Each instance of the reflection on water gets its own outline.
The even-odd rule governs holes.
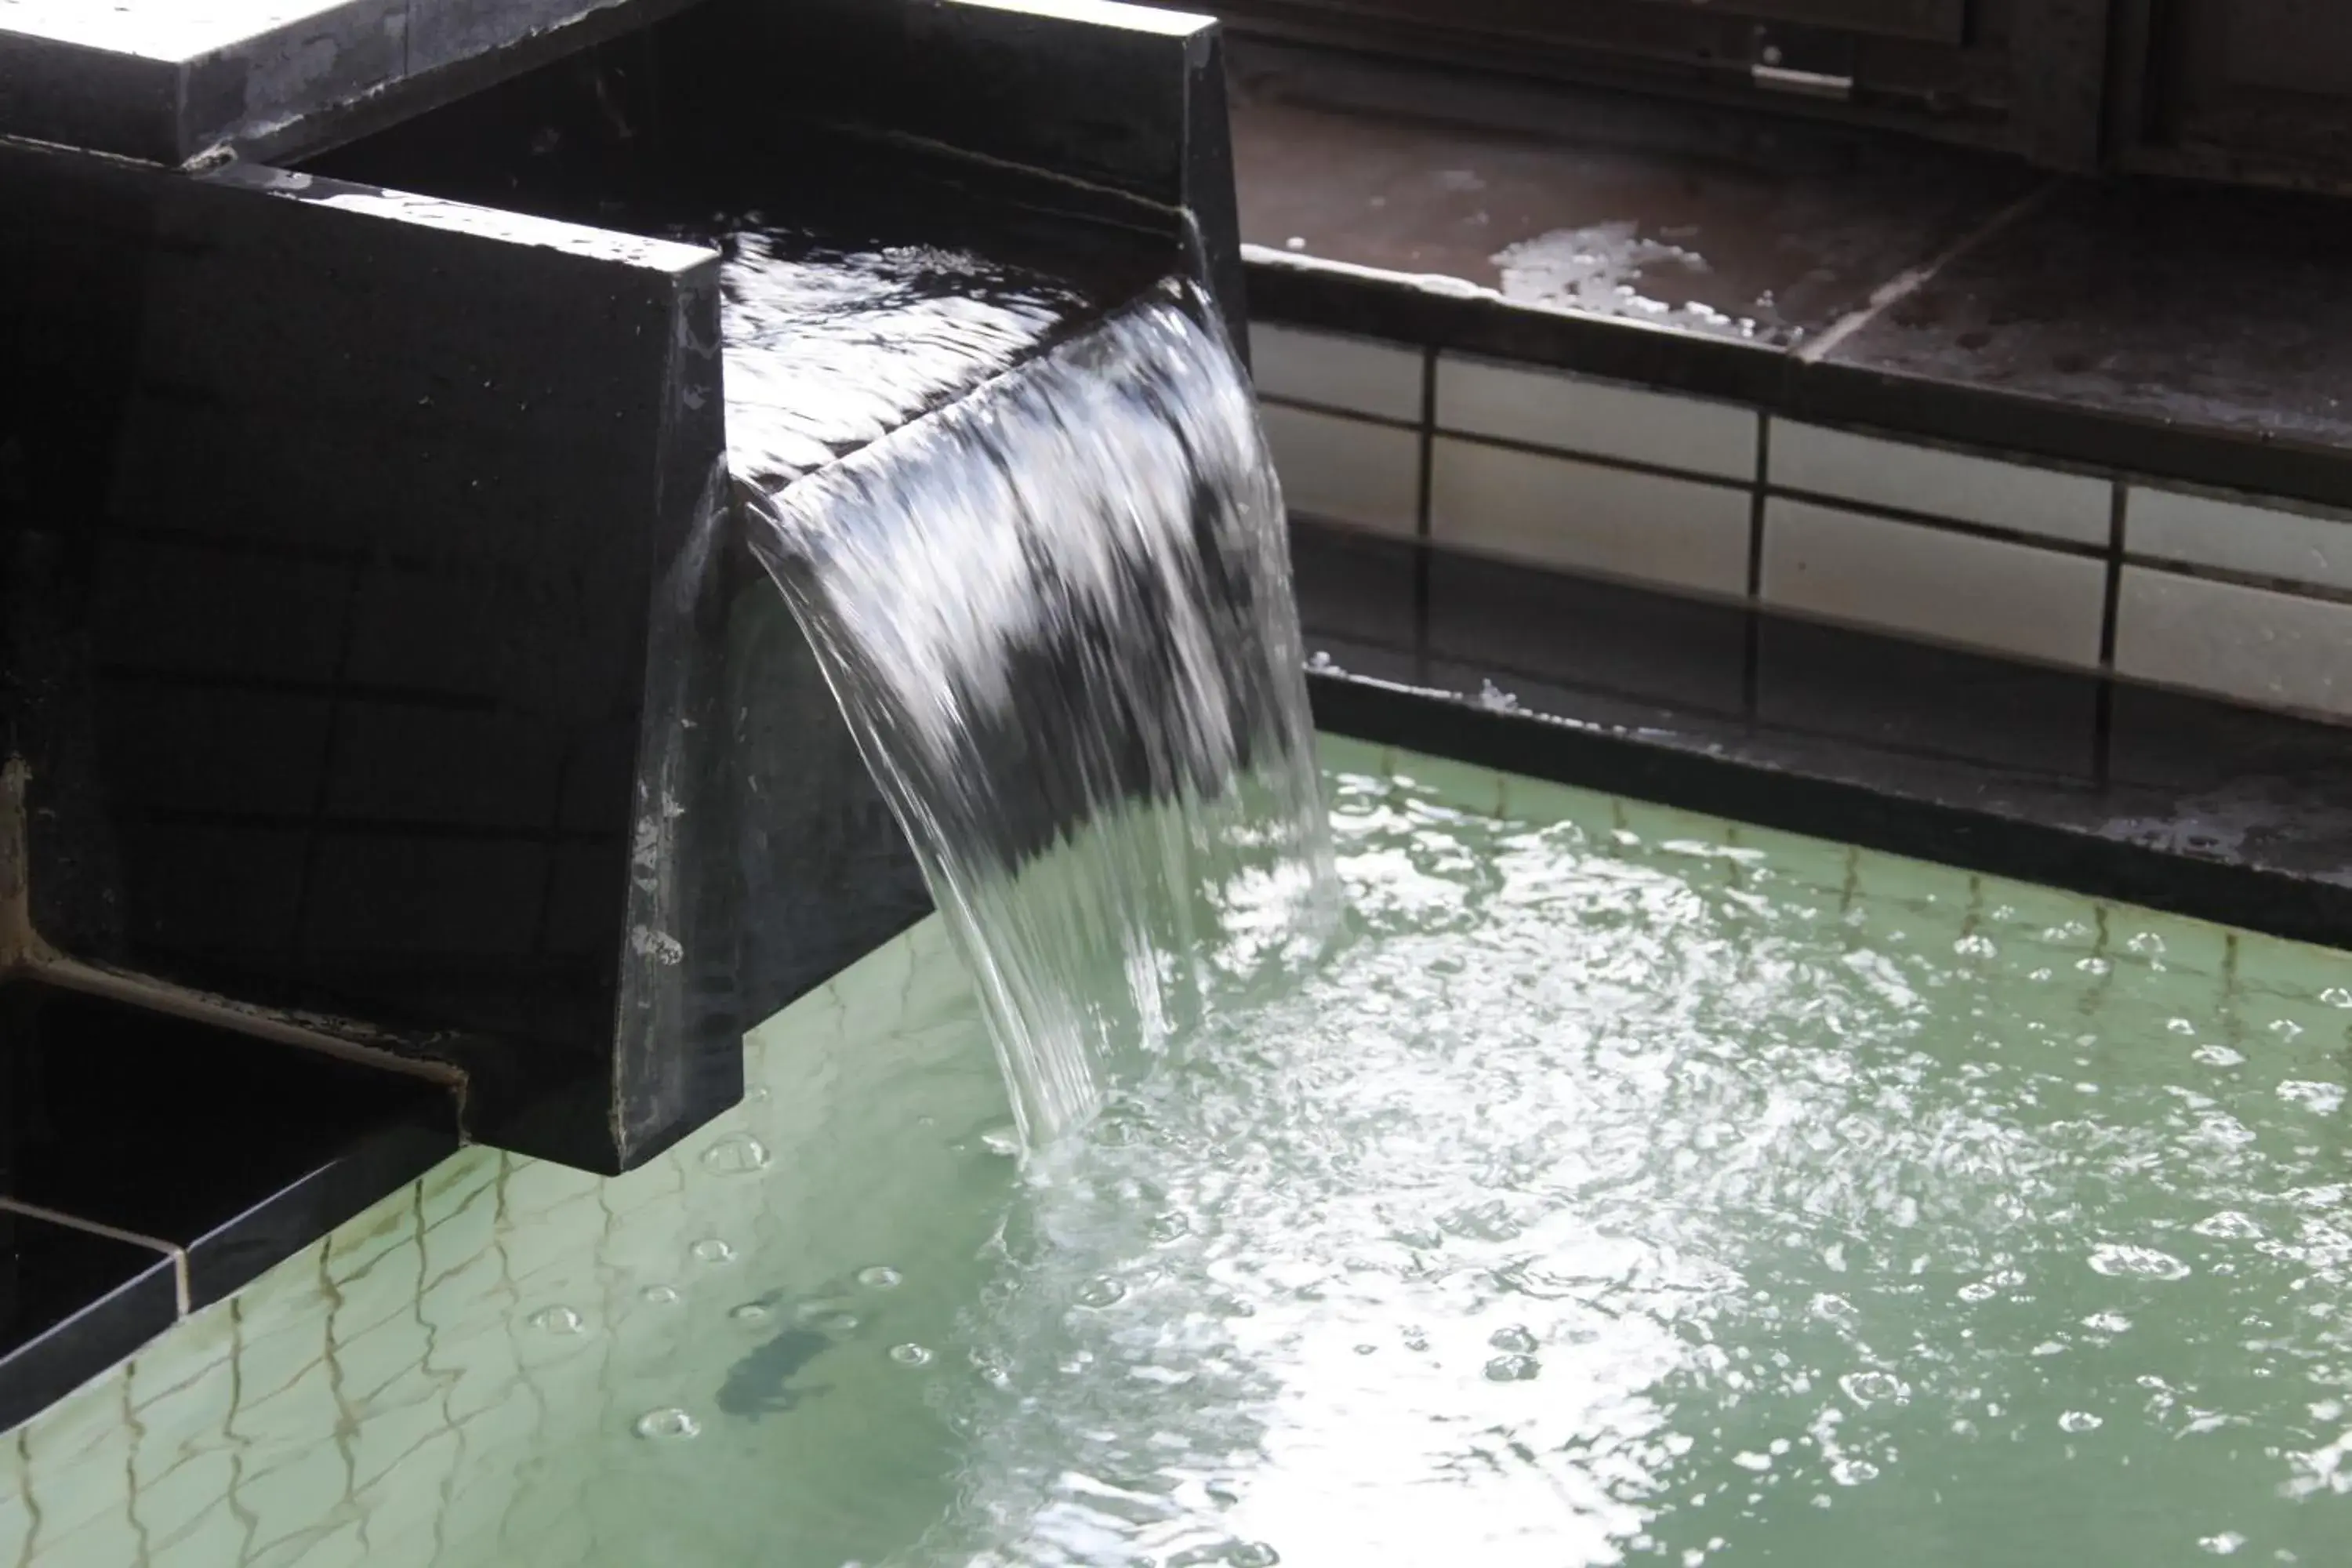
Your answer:
[[[1310,984],[1185,1045],[1165,1073],[1023,1171],[1005,1152],[1008,1110],[967,984],[929,921],[759,1032],[751,1102],[648,1171],[612,1183],[473,1151],[0,1446],[0,1562],[289,1564],[1237,1564],[1970,1563],[2340,1563],[2352,1478],[2346,968],[2333,954],[1472,770],[1325,742],[1356,930]]]

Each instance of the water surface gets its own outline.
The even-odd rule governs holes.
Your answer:
[[[874,954],[753,1037],[753,1100],[646,1171],[611,1183],[474,1150],[0,1445],[0,1562],[281,1564],[2000,1564],[2341,1563],[2352,1503],[2352,1244],[2345,1111],[2352,977],[2341,955],[1601,796],[1326,741],[1339,866],[1357,910],[1351,937],[1310,980],[1185,1041],[1160,1075],[1023,1169],[974,994],[934,921]]]

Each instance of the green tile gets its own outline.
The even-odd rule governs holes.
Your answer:
[[[2240,991],[2287,999],[2321,1001],[2333,1005],[2352,1007],[2352,953],[2250,932],[2240,932],[2235,944],[2234,974]]]
[[[2097,905],[2081,895],[1999,878],[1980,877],[1978,911],[1979,928],[2000,941],[2004,936],[2048,948],[2053,958],[2062,952],[2078,955],[2091,952],[2096,943]]]
[[[1394,753],[1393,776],[1423,798],[1445,808],[1472,816],[1491,816],[1500,815],[1504,784],[1502,775],[1490,769],[1400,750]]]
[[[34,1528],[34,1517],[23,1489],[23,1465],[17,1443],[11,1436],[0,1435],[0,1563],[16,1564],[26,1557]]]
[[[1375,778],[1386,777],[1391,771],[1389,749],[1377,743],[1322,731],[1317,736],[1316,750],[1318,763],[1323,771]]]
[[[211,1505],[178,1531],[159,1535],[152,1534],[147,1559],[148,1568],[229,1568],[245,1561],[247,1540],[246,1526],[228,1504],[225,1491],[212,1500]]]
[[[1759,868],[1770,874],[1761,885],[1804,888],[1817,894],[1842,897],[1860,852],[1846,846],[1796,834],[1741,823],[1732,836],[1734,843],[1760,854]]]
[[[222,1302],[195,1314],[142,1350],[128,1365],[129,1400],[143,1425],[152,1427],[194,1429],[184,1411],[191,1392],[205,1383],[207,1374],[230,1372],[236,1351],[236,1323],[229,1305]],[[216,1380],[225,1388],[233,1379],[224,1375]]]
[[[245,1313],[238,1324],[236,1359],[242,1408],[249,1408],[292,1386],[301,1376],[323,1363],[329,1344],[330,1296],[321,1289],[288,1292],[290,1300],[273,1310]],[[239,1295],[233,1303],[241,1311],[250,1304],[250,1297]],[[299,1312],[285,1309],[298,1302],[306,1310]],[[309,1258],[313,1268],[318,1268],[315,1249]]]
[[[30,1568],[109,1568],[137,1563],[142,1554],[140,1534],[125,1505],[119,1505],[66,1524],[45,1516],[34,1545]]]
[[[120,1366],[84,1385],[30,1424],[25,1435],[30,1499],[41,1522],[37,1545],[43,1552],[87,1521],[103,1517],[128,1520],[129,1465],[135,1434],[127,1417],[127,1369]]]
[[[141,1477],[131,1500],[131,1515],[142,1535],[149,1541],[164,1541],[187,1532],[211,1510],[226,1511],[225,1500],[237,1464],[233,1455],[225,1448],[215,1448],[183,1455],[173,1468],[156,1475]]]
[[[426,1296],[439,1292],[445,1280],[481,1258],[491,1245],[498,1221],[497,1164],[495,1159],[472,1161],[462,1180],[436,1189],[428,1176],[425,1194],[422,1277]],[[470,1163],[463,1154],[446,1163],[453,1166]]]
[[[293,1460],[318,1444],[321,1434],[335,1431],[347,1412],[337,1387],[339,1373],[324,1352],[323,1338],[320,1358],[283,1388],[260,1399],[246,1399],[237,1405],[229,1427],[244,1451],[244,1471],[248,1479]]]
[[[1865,850],[1856,855],[1853,879],[1860,899],[1874,904],[1897,904],[1920,911],[1932,911],[1956,927],[1979,902],[1977,876],[1968,871],[1919,859]]]
[[[404,1404],[421,1376],[423,1363],[432,1341],[432,1331],[419,1316],[414,1299],[402,1310],[352,1338],[338,1338],[332,1350],[338,1395],[355,1410],[371,1407],[376,1403]]]
[[[596,1176],[544,1162],[509,1154],[504,1162],[500,1201],[511,1225],[582,1199],[593,1202],[602,1184]]]
[[[332,1531],[321,1525],[345,1500],[349,1471],[342,1446],[328,1438],[332,1424],[310,1429],[306,1439],[268,1468],[257,1472],[249,1464],[232,1493],[236,1508],[253,1521],[253,1562],[300,1563],[304,1549]]]
[[[1615,799],[1600,792],[1515,775],[1500,775],[1502,816],[1539,826],[1572,825],[1591,839],[1603,838],[1615,826]]]
[[[395,1389],[369,1401],[350,1440],[351,1474],[354,1498],[373,1512],[386,1492],[405,1497],[412,1502],[437,1492],[452,1473],[460,1447],[456,1432],[448,1426],[435,1388],[429,1379],[403,1379]]]
[[[354,1519],[305,1531],[262,1548],[249,1559],[248,1568],[361,1568],[366,1558],[362,1520]]]

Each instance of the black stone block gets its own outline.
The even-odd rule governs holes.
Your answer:
[[[12,8],[0,0],[0,1428],[11,1425],[475,1139],[601,1172],[643,1163],[740,1096],[742,1031],[922,915],[929,895],[797,627],[735,533],[727,479],[717,260],[685,219],[754,207],[866,246],[1024,246],[1100,312],[1189,268],[1238,321],[1241,280],[1216,34],[1208,23],[1108,7],[908,0],[776,7],[753,0],[348,0],[301,14],[174,5]]]
[[[625,1169],[736,1099],[740,1088],[734,969],[733,773],[724,762],[715,500],[723,438],[709,252],[254,167],[193,180],[25,150],[0,155],[10,206],[36,222],[1,249],[11,316],[87,321],[85,335],[30,331],[25,384],[62,384],[79,395],[0,404],[0,440],[30,454],[27,503],[7,522],[10,745],[27,771],[31,926],[63,958],[357,1027],[475,1076],[474,1133],[589,1168]],[[658,846],[657,874],[626,875],[629,845]],[[550,1096],[581,1108],[570,1124],[541,1112]],[[557,877],[588,859],[609,875]]]
[[[191,1310],[219,1299],[454,1152],[458,1145],[455,1087],[157,1012],[139,1005],[35,984],[12,986],[10,1046],[16,1091],[0,1115],[17,1151],[0,1198],[165,1244],[185,1253]]]
[[[0,1291],[0,1432],[13,1427],[129,1354],[175,1321],[176,1310],[174,1265],[163,1251],[13,1211],[0,1202],[0,1241],[7,1244],[9,1288]]]
[[[289,156],[333,134],[357,109],[373,117],[413,113],[469,85],[505,57],[536,58],[566,47],[565,34],[633,25],[677,7],[667,0],[318,0],[307,6],[187,5],[175,0],[126,0],[120,4],[0,8],[0,132],[166,165],[179,165],[215,147]]]

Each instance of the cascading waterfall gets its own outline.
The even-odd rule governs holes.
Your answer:
[[[930,888],[982,994],[1024,1139],[1034,1142],[1090,1116],[1108,1088],[1202,1012],[1284,973],[1323,944],[1340,906],[1317,773],[1278,492],[1241,368],[1182,285],[1173,287],[796,483],[761,480],[806,468],[795,454],[737,450],[756,552],[790,600],[879,784],[915,847]],[[730,332],[730,378],[757,386],[756,346]]]

